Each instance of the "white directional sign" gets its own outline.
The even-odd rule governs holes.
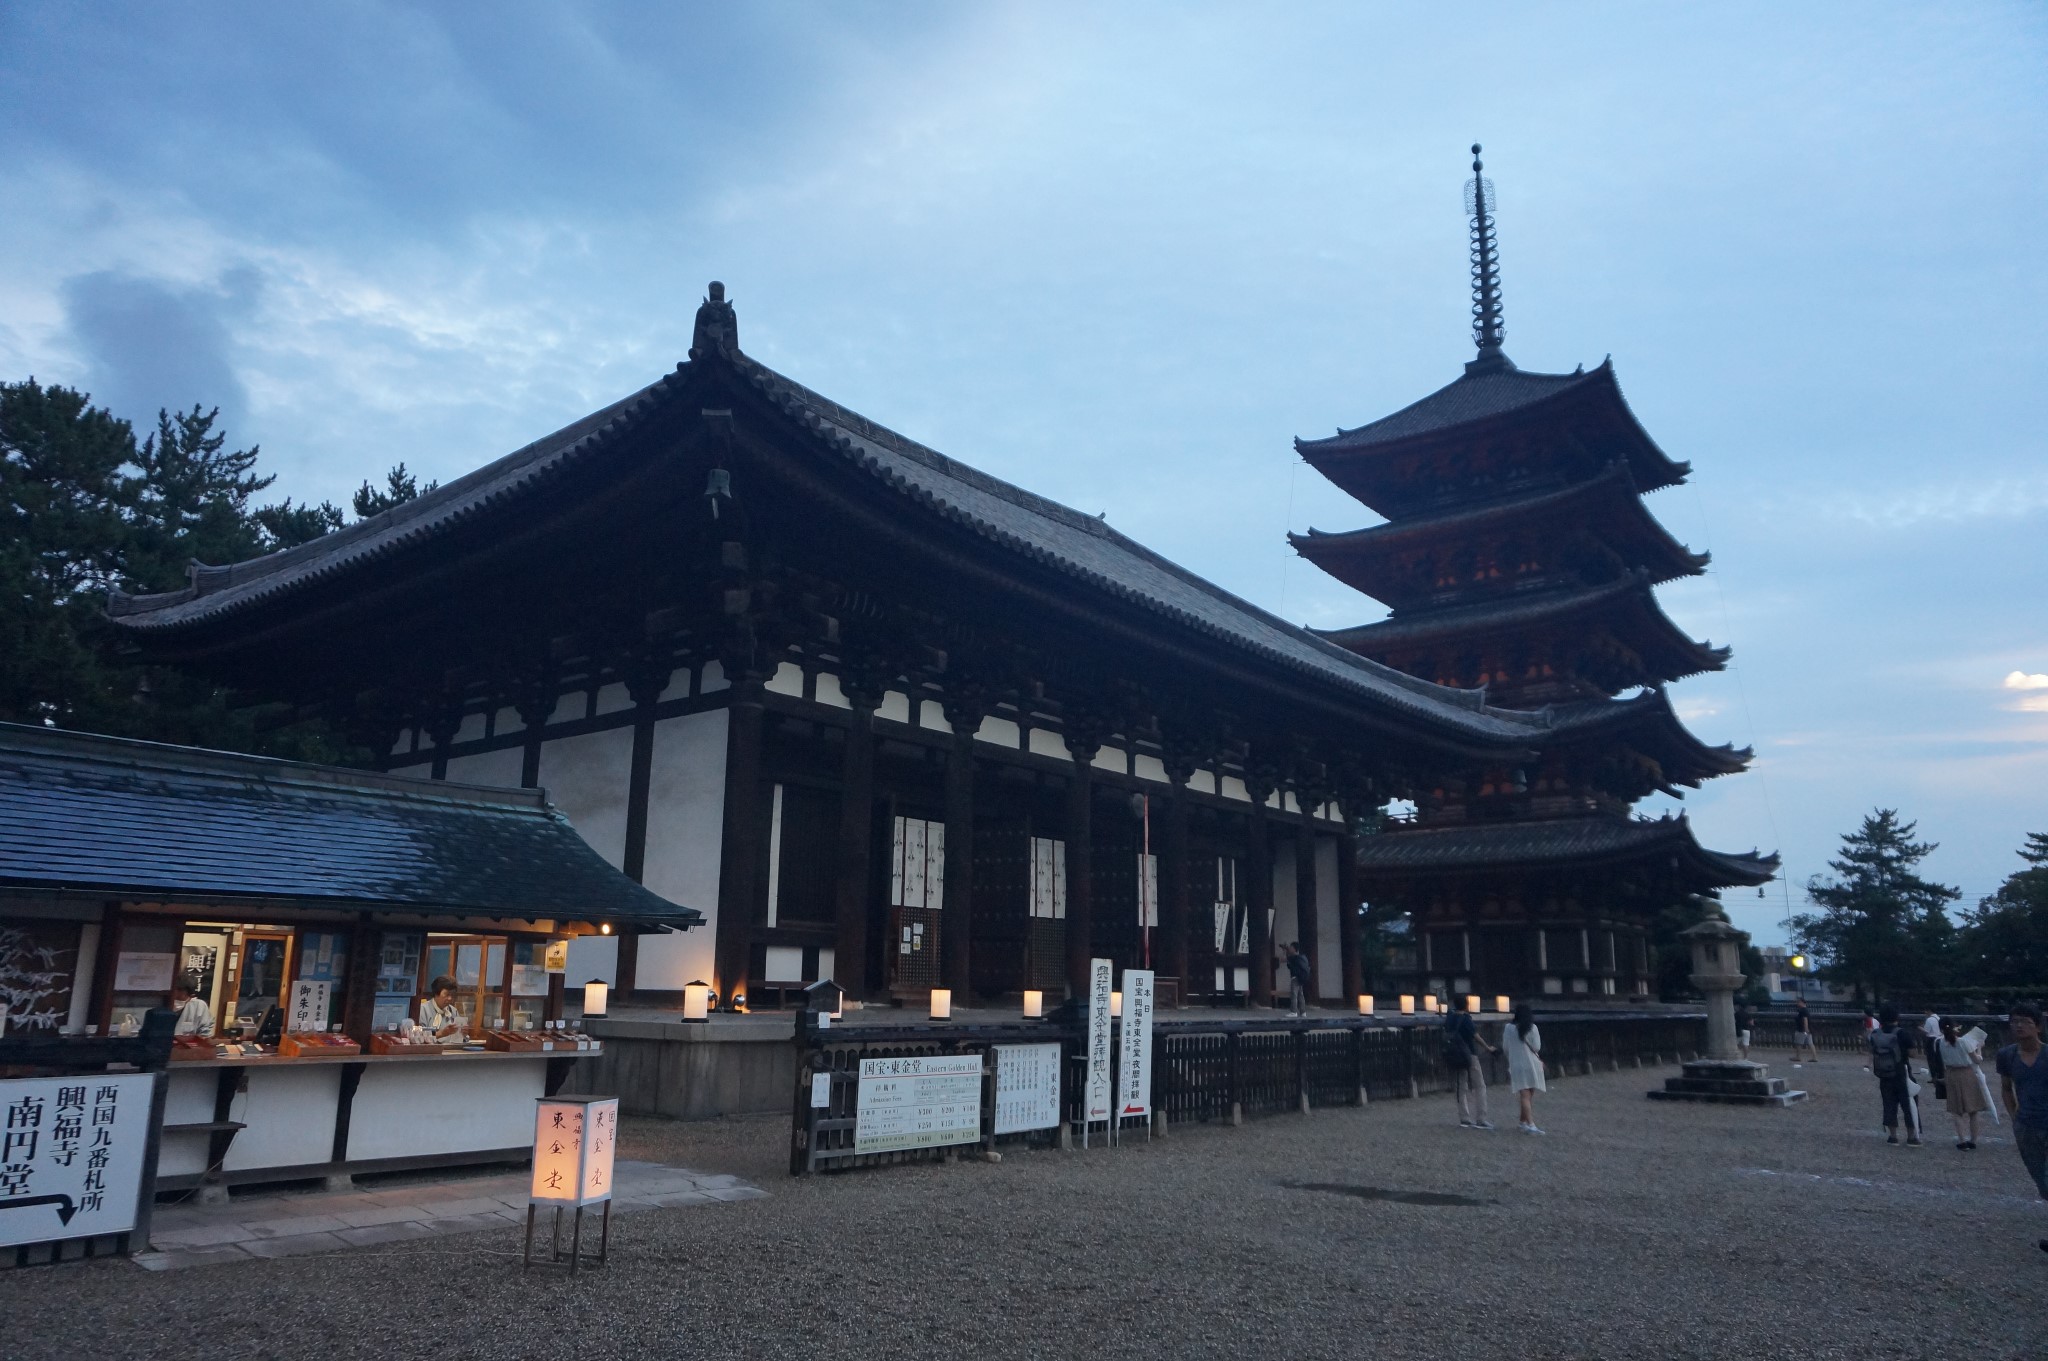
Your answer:
[[[149,1129],[154,1074],[103,1075],[0,1081],[0,1247],[130,1231],[134,1227]]]
[[[864,1154],[973,1142],[981,1137],[981,1094],[984,1060],[978,1055],[865,1059],[861,1061],[854,1152]]]
[[[1047,1044],[993,1046],[996,1057],[996,1100],[993,1132],[997,1135],[1056,1127],[1060,1120],[1061,1068],[1061,1045]]]
[[[1152,1040],[1155,974],[1148,970],[1126,970],[1124,974],[1124,1002],[1117,1082],[1116,1114],[1120,1118],[1150,1115]]]

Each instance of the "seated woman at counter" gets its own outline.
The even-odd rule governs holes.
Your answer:
[[[464,1019],[455,1004],[456,981],[446,975],[435,978],[431,984],[428,997],[420,1003],[418,1024],[437,1040],[459,1043],[464,1037]]]
[[[170,1004],[177,1014],[174,1036],[212,1037],[215,1032],[215,1017],[208,1003],[197,994],[198,982],[192,975],[182,974],[174,980],[170,990]]]

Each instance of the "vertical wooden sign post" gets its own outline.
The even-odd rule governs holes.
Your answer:
[[[572,1240],[566,1261],[572,1276],[579,1266],[581,1221],[586,1206],[603,1203],[600,1246],[594,1263],[602,1266],[607,1258],[612,1179],[618,1123],[618,1097],[557,1097],[539,1099],[523,1262],[523,1270],[534,1264],[531,1252],[536,1209],[545,1204],[554,1209],[549,1264],[560,1264],[564,1259],[560,1243],[561,1211],[573,1208]]]
[[[1151,1100],[1152,1029],[1156,975],[1151,970],[1127,970],[1124,974],[1124,1004],[1115,1097],[1115,1128],[1120,1141],[1123,1122],[1128,1118],[1147,1118],[1148,1139],[1150,1130]]]
[[[1097,1122],[1111,1123],[1113,1112],[1113,1096],[1111,1076],[1111,1016],[1112,960],[1094,957],[1091,961],[1086,1053],[1086,1072],[1082,1100],[1083,1148],[1087,1148],[1090,1129]]]

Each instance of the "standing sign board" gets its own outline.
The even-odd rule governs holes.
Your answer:
[[[611,1199],[619,1100],[614,1098],[544,1098],[539,1101],[534,1148],[530,1200],[556,1206],[580,1207]]]
[[[861,1060],[855,1132],[855,1153],[866,1154],[975,1142],[980,1138],[981,1093],[984,1061],[980,1055],[946,1056],[931,1055]]]
[[[292,984],[290,1003],[285,1030],[289,1033],[304,1033],[328,1030],[332,985],[329,981],[301,978]]]
[[[1091,959],[1090,993],[1088,1013],[1084,1118],[1087,1124],[1112,1119],[1111,1060],[1111,1015],[1112,963],[1108,958]]]
[[[103,1075],[0,1081],[0,1247],[130,1232],[136,1225],[150,1131],[155,1074]]]
[[[1152,1036],[1155,974],[1149,970],[1126,970],[1124,976],[1124,1009],[1117,1079],[1116,1113],[1118,1118],[1150,1115]]]
[[[1061,1066],[1061,1045],[1054,1044],[994,1045],[996,1060],[996,1100],[993,1134],[998,1135],[1057,1127],[1060,1122]]]

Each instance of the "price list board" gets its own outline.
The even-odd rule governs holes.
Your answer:
[[[860,1066],[854,1151],[859,1155],[974,1142],[980,1138],[983,1059],[977,1055],[863,1059]]]

